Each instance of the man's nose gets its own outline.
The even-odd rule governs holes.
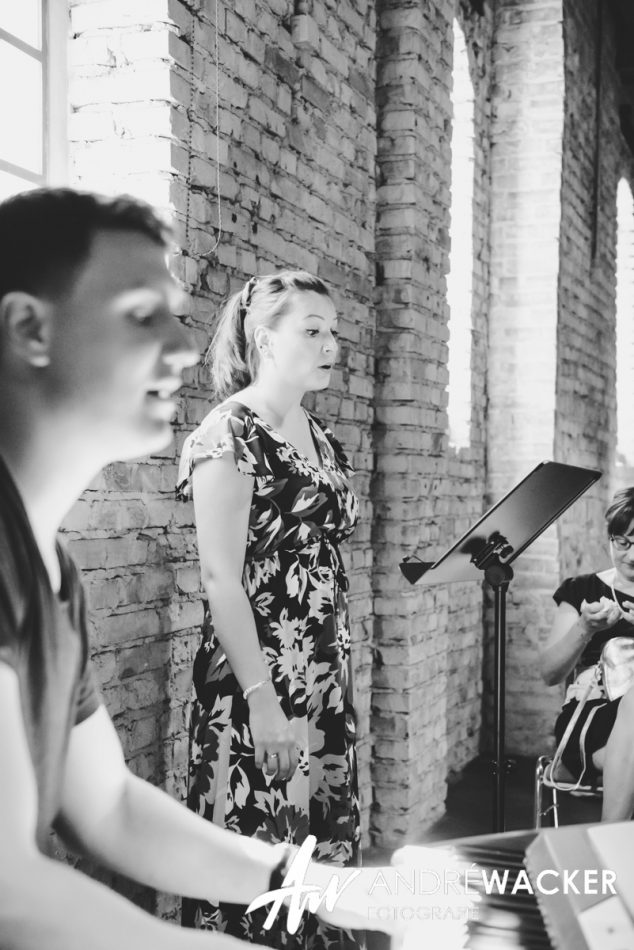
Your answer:
[[[169,334],[163,352],[163,360],[176,370],[181,371],[188,367],[196,365],[200,358],[200,353],[195,344],[193,333],[181,323],[177,318],[170,320],[171,325]]]

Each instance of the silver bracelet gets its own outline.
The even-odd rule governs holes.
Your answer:
[[[268,683],[272,681],[272,676],[269,670],[267,677],[247,688],[243,692],[243,697],[246,701],[249,695]]]

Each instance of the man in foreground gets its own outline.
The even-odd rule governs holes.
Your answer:
[[[105,464],[159,450],[171,441],[170,421],[182,371],[199,358],[175,314],[181,295],[166,265],[167,234],[150,208],[129,199],[106,200],[68,190],[43,190],[17,196],[0,205],[0,752],[0,947],[22,950],[150,950],[237,946],[240,942],[224,935],[182,930],[151,917],[105,887],[44,854],[49,828],[54,825],[70,845],[107,867],[162,891],[247,903],[281,883],[287,855],[283,849],[228,833],[201,819],[126,770],[119,741],[93,681],[87,641],[82,590],[77,570],[57,539],[58,526],[85,487]],[[367,927],[368,913],[362,893],[349,888],[327,918],[338,926]],[[325,889],[331,877],[329,868],[311,863],[305,881]]]

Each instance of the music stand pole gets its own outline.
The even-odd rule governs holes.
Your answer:
[[[506,634],[506,596],[513,573],[511,566],[497,562],[485,568],[485,579],[494,591],[494,703],[493,726],[495,743],[493,764],[494,782],[493,809],[493,830],[498,833],[505,830],[505,791],[506,769],[505,746],[505,656]]]

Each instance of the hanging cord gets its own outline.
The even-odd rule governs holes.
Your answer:
[[[190,58],[189,82],[190,86],[190,92],[189,103],[187,112],[188,124],[187,156],[188,160],[187,167],[186,196],[185,241],[186,244],[185,253],[189,254],[190,239],[190,216],[192,181],[192,172],[193,150],[192,146],[193,140],[193,114],[194,92],[194,69],[196,17],[192,11]]]
[[[187,147],[188,151],[187,181],[186,218],[185,234],[187,246],[189,248],[191,197],[192,187],[194,107],[195,53],[198,46],[196,39],[196,16],[192,11],[191,45],[190,58],[190,95],[188,111],[189,127]],[[208,253],[214,253],[218,247],[222,236],[222,214],[220,169],[219,84],[219,0],[215,0],[215,86],[216,150],[216,181],[218,220],[216,241]],[[201,55],[205,52],[201,47]]]
[[[216,241],[209,253],[215,252],[219,245],[222,234],[222,215],[221,196],[220,173],[220,136],[219,113],[219,5],[219,0],[215,0],[215,59],[216,113],[216,182],[218,217],[217,236]]]

